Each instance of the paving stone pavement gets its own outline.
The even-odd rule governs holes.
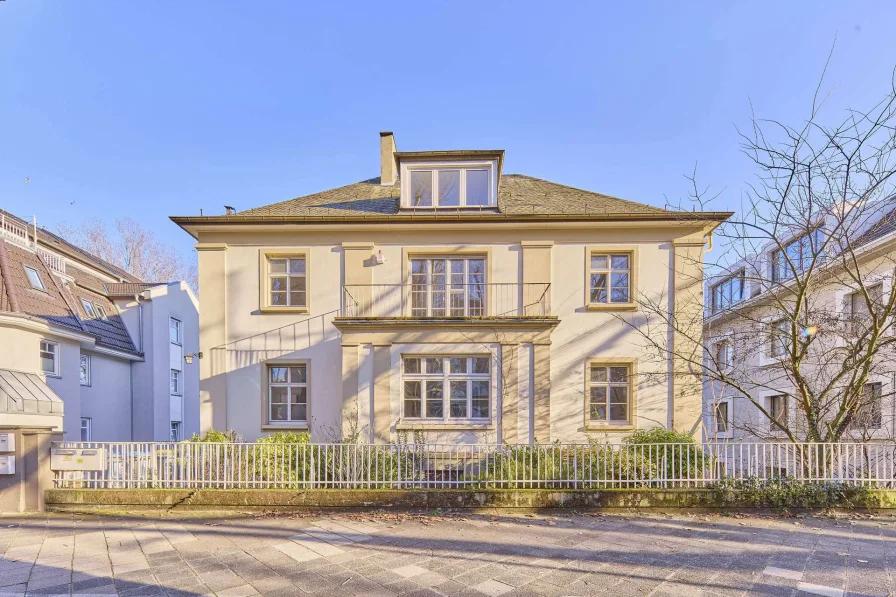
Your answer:
[[[488,515],[429,516],[337,513],[317,516],[251,516],[211,519],[205,518],[45,515],[0,518],[0,597],[35,595],[125,595],[216,595],[220,597],[283,596],[314,594],[323,597],[377,596],[590,596],[793,596],[856,597],[896,595],[896,518],[815,518],[631,515],[578,516]]]

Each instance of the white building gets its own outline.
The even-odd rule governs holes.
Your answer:
[[[61,239],[56,235],[0,210],[0,427],[44,428],[70,441],[163,441],[184,439],[199,429],[198,398],[198,362],[187,363],[198,350],[198,300],[185,282],[145,282]]]

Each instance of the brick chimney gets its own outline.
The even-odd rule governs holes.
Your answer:
[[[394,155],[396,148],[393,132],[381,132],[380,136],[381,184],[385,186],[392,186],[396,181],[398,177],[398,170],[396,161]]]

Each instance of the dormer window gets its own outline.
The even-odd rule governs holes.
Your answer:
[[[494,178],[495,167],[493,163],[487,162],[480,164],[455,164],[447,163],[442,165],[415,163],[402,165],[402,207],[411,209],[468,208],[484,208],[496,206],[496,186]]]

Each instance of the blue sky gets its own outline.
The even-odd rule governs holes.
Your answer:
[[[193,241],[166,218],[170,215],[219,214],[226,203],[242,210],[378,175],[378,130],[394,130],[399,149],[506,148],[505,172],[519,172],[655,205],[687,193],[686,174],[698,163],[701,182],[724,192],[714,208],[736,210],[753,170],[739,151],[735,125],[747,126],[751,101],[758,115],[795,123],[803,120],[832,42],[838,40],[824,89],[833,92],[825,113],[833,121],[849,106],[866,107],[887,90],[896,58],[896,3],[889,1],[697,2],[673,3],[451,2],[304,3],[284,0],[236,1],[7,0],[0,3],[0,206],[53,229],[61,222],[76,224],[87,217],[133,217],[187,253]]]

